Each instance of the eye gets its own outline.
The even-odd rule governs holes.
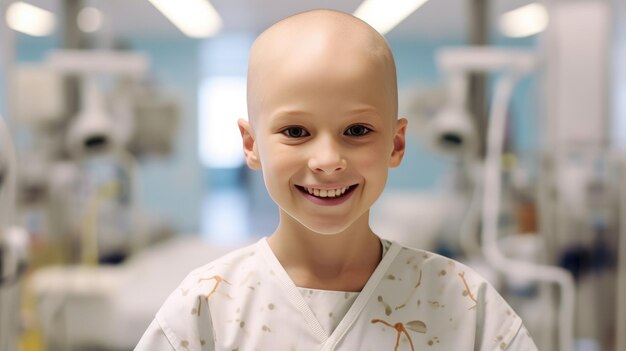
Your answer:
[[[356,125],[350,126],[344,133],[345,135],[352,136],[363,136],[371,132],[371,129],[365,126],[356,124],[358,125]]]
[[[304,128],[300,127],[289,127],[285,129],[280,132],[290,138],[300,138],[305,137],[310,135]]]

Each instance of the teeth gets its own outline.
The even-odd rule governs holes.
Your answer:
[[[331,198],[336,197],[342,195],[346,192],[348,188],[344,187],[345,188],[335,189],[323,189],[309,188],[305,188],[308,193],[315,196],[325,198]]]

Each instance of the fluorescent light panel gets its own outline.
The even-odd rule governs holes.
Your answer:
[[[369,24],[383,35],[387,33],[407,17],[421,6],[429,0],[365,0],[354,13],[355,16],[361,19]]]
[[[538,3],[532,3],[502,14],[499,20],[500,29],[503,34],[510,37],[527,37],[542,32],[547,27],[549,19],[546,7]]]
[[[212,5],[206,0],[148,0],[182,32],[189,37],[196,38],[208,37],[214,35],[221,29],[222,21],[219,15]]]
[[[11,4],[9,6],[6,13],[6,20],[9,28],[22,33],[33,36],[45,36],[49,35],[53,32],[55,25],[55,15],[51,12],[24,2],[19,1]]]

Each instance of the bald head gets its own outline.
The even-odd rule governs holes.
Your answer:
[[[264,103],[270,99],[268,85],[282,84],[281,78],[302,77],[301,84],[307,84],[307,78],[320,77],[321,73],[331,76],[340,82],[342,77],[360,75],[373,84],[379,85],[380,92],[389,110],[385,113],[397,118],[397,87],[395,66],[392,54],[383,36],[365,22],[349,14],[328,10],[314,10],[289,17],[275,24],[262,33],[253,44],[249,61],[248,74],[248,114],[252,123],[262,112]],[[339,84],[317,88],[324,90],[359,88]],[[315,93],[316,86],[308,85],[308,92]]]

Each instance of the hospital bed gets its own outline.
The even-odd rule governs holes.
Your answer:
[[[43,335],[44,342],[48,350],[108,350],[113,351],[132,350],[166,298],[192,269],[207,263],[236,247],[210,245],[197,236],[180,236],[152,246],[133,256],[122,264],[105,266],[77,266],[49,267],[36,271],[29,280],[28,286],[36,301],[38,322]]]

